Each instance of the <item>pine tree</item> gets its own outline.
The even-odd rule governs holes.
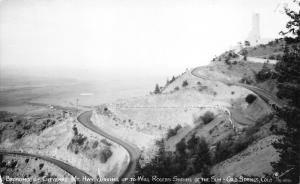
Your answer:
[[[154,92],[154,94],[160,94],[161,93],[160,88],[158,84],[156,84]]]
[[[176,80],[174,76],[173,76],[170,82],[171,83],[175,81]]]
[[[289,38],[295,40],[294,43],[298,43],[291,47],[286,46],[284,53],[283,59],[275,65],[275,69],[278,75],[278,81],[279,83],[278,88],[279,90],[277,94],[279,98],[284,98],[289,100],[289,106],[283,108],[278,111],[278,115],[285,121],[287,126],[285,130],[278,132],[276,132],[284,137],[277,142],[273,143],[274,148],[276,148],[279,153],[280,158],[278,162],[272,163],[273,171],[279,173],[281,177],[280,179],[286,179],[290,180],[290,183],[299,183],[299,166],[300,162],[299,153],[299,148],[300,134],[299,130],[300,122],[300,84],[300,48],[299,44],[300,38],[299,24],[300,20],[300,12],[296,12],[290,9],[286,8],[286,13],[291,19],[287,24],[288,31],[283,34],[292,33],[296,38]],[[300,6],[300,2],[297,2],[297,5]]]
[[[195,147],[195,153],[196,153],[194,157],[195,159],[195,168],[196,172],[203,172],[205,167],[206,167],[211,164],[211,162],[210,158],[208,145],[204,138],[200,139],[198,139],[198,142],[196,146]]]

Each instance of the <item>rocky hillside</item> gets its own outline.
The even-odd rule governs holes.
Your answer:
[[[75,184],[75,179],[68,173],[56,166],[50,163],[43,160],[32,157],[25,156],[7,155],[0,155],[0,165],[1,163],[0,172],[2,177],[3,175],[3,180],[13,184],[17,182],[22,183],[44,183],[51,183],[55,184],[64,183],[70,183]],[[20,181],[14,181],[17,177]],[[41,179],[44,177],[44,180]]]
[[[211,163],[206,163],[211,173],[219,177],[224,177],[228,175],[234,176],[243,174],[251,176],[260,176],[264,173],[271,173],[272,169],[270,163],[278,159],[278,155],[271,144],[279,138],[273,134],[274,129],[279,129],[276,118],[273,114],[273,110],[266,101],[253,92],[238,84],[259,85],[257,74],[265,67],[273,69],[274,65],[248,61],[238,55],[227,60],[223,59],[215,60],[208,65],[187,71],[167,82],[165,86],[155,89],[153,94],[142,97],[120,100],[110,104],[104,104],[96,108],[93,117],[94,123],[103,129],[132,143],[139,147],[143,152],[140,162],[142,166],[148,167],[147,163],[156,158],[161,145],[156,142],[162,139],[165,149],[172,160],[181,159],[178,155],[181,147],[181,156],[186,154],[186,162],[181,170],[182,176],[187,177],[199,172],[193,162],[191,153],[196,152],[187,148],[191,141],[200,139],[205,141],[208,147]]]
[[[73,112],[58,109],[54,110],[53,109],[42,112],[37,112],[23,116],[3,112],[1,113],[6,115],[1,119],[0,128],[1,133],[0,136],[1,140],[0,145],[0,149],[8,151],[12,151],[23,152],[46,156],[60,160],[84,171],[94,178],[99,177],[119,177],[127,167],[129,156],[125,149],[119,145],[114,143],[86,128],[75,120],[72,116]]]

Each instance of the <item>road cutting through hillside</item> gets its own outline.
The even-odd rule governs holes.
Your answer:
[[[28,153],[16,151],[12,151],[0,150],[0,155],[15,155],[33,157],[38,158],[51,163],[55,165],[68,173],[78,180],[76,180],[76,184],[90,184],[93,182],[89,182],[88,179],[92,179],[92,177],[83,171],[77,168],[72,166],[69,164],[59,160],[46,156],[39,155],[35,154]]]
[[[120,183],[131,183],[129,182],[121,182],[122,178],[129,178],[134,177],[136,169],[137,162],[139,157],[140,157],[140,150],[136,147],[133,145],[111,135],[102,130],[91,121],[92,111],[88,111],[81,113],[77,118],[77,120],[83,125],[89,129],[104,137],[105,137],[118,144],[119,144],[125,148],[129,154],[130,158],[130,161],[128,165],[126,170],[124,172],[120,177]]]
[[[223,80],[211,79],[205,76],[200,75],[199,72],[199,67],[192,69],[191,74],[196,77],[199,78],[212,81],[221,82],[228,85],[233,85],[243,87],[251,91],[257,95],[274,109],[280,108],[284,107],[283,106],[279,99],[267,91],[261,88],[254,86],[246,84],[241,83],[237,83],[225,81]]]

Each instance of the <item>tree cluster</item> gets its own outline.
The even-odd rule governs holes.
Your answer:
[[[286,46],[282,60],[276,64],[275,69],[278,75],[278,97],[288,99],[289,105],[277,111],[278,116],[285,120],[287,128],[276,133],[283,136],[283,138],[273,144],[279,153],[280,160],[277,162],[272,163],[273,168],[274,172],[278,172],[280,176],[278,180],[287,180],[291,183],[299,183],[299,151],[300,131],[299,133],[300,125],[300,81],[300,27],[300,12],[296,11],[286,8],[285,11],[291,20],[286,24],[287,31],[281,33],[286,34],[290,33],[295,37],[293,38],[289,37],[295,44],[291,47]],[[294,1],[300,8],[300,2]]]
[[[176,152],[171,152],[166,150],[164,140],[157,141],[158,151],[156,156],[148,163],[142,168],[139,164],[136,176],[142,176],[150,178],[155,175],[161,178],[171,178],[175,176],[180,177],[188,177],[194,174],[202,173],[202,177],[210,177],[209,170],[211,163],[211,159],[207,142],[202,138],[197,137],[194,135],[187,141],[183,138],[176,146]],[[174,183],[173,181],[163,183]]]

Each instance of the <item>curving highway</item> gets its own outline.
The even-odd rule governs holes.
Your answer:
[[[192,69],[191,74],[196,77],[199,78],[207,80],[215,81],[224,83],[228,85],[232,85],[239,86],[243,87],[251,91],[256,94],[267,103],[273,107],[275,109],[282,108],[283,106],[283,105],[279,99],[275,96],[269,92],[261,88],[254,86],[246,84],[240,83],[235,83],[222,80],[211,79],[205,76],[199,74],[199,71],[200,67],[199,67]]]
[[[137,161],[140,156],[140,151],[137,147],[118,138],[113,136],[102,130],[91,121],[92,111],[87,111],[80,114],[77,118],[78,122],[80,123],[92,131],[100,135],[109,139],[114,142],[119,144],[125,148],[129,154],[130,158],[130,161],[125,171],[120,177],[120,184],[122,178],[129,178],[134,177],[136,169]],[[68,164],[59,160],[50,157],[21,152],[17,152],[11,151],[0,150],[0,155],[15,155],[35,157],[49,162],[56,165],[70,174],[76,178],[76,184],[82,184],[93,183],[88,181],[83,181],[82,178],[93,178],[83,171]],[[210,79],[205,76],[201,76],[198,70],[201,68],[194,68],[191,72],[192,75],[198,78],[215,81],[222,82],[228,85],[234,85],[243,87],[253,92],[269,104],[274,108],[282,108],[283,106],[276,96],[274,96],[267,91],[258,87],[250,85],[238,83],[233,83],[226,81]],[[128,183],[130,182],[121,182],[123,183]]]
[[[16,155],[33,157],[41,159],[51,163],[59,167],[64,170],[68,173],[72,175],[73,177],[77,178],[76,183],[77,184],[89,184],[92,182],[83,181],[82,178],[92,178],[92,177],[83,171],[66,163],[56,159],[46,156],[44,156],[33,154],[23,152],[11,151],[0,150],[0,155]]]
[[[134,173],[135,175],[137,161],[140,156],[140,150],[136,147],[118,138],[112,136],[105,132],[95,125],[94,125],[92,121],[90,120],[92,115],[92,111],[86,111],[88,112],[84,112],[77,117],[77,120],[84,126],[106,138],[110,139],[110,140],[119,144],[125,148],[129,154],[130,158],[130,161],[126,169],[120,177],[120,184],[122,178],[129,178],[134,177]],[[89,184],[94,183],[91,181],[92,177],[85,172],[62,161],[46,156],[39,155],[28,153],[23,152],[13,151],[0,150],[0,155],[16,155],[33,157],[41,159],[51,163],[59,167],[64,170],[75,178],[76,178],[76,184]],[[128,182],[121,182],[124,183],[130,183]],[[87,178],[88,179],[83,179],[83,178]]]
[[[140,150],[136,147],[120,139],[113,136],[102,130],[91,121],[92,111],[87,111],[80,114],[77,119],[80,123],[89,129],[101,135],[102,136],[107,138],[114,142],[118,143],[119,144],[125,148],[129,154],[130,158],[130,161],[128,166],[127,167],[127,168],[121,176],[120,179],[120,184],[122,178],[129,178],[134,177],[136,169],[137,161],[140,156]],[[128,183],[126,182],[121,182],[124,183]]]

